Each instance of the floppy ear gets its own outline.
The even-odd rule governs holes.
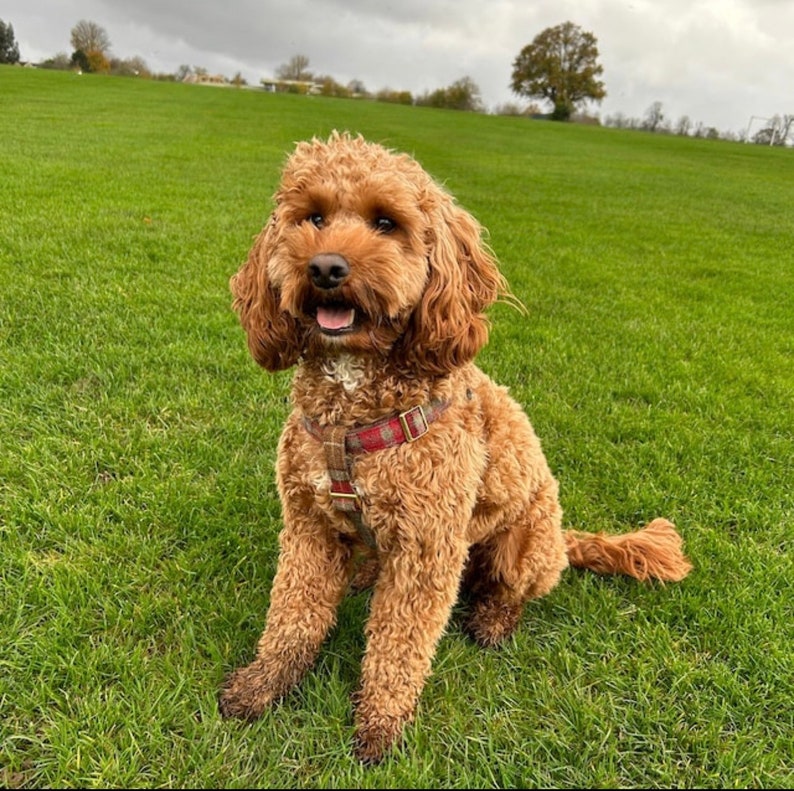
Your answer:
[[[275,214],[256,239],[246,261],[229,282],[233,297],[233,308],[238,313],[243,327],[246,331],[249,349],[256,362],[271,372],[288,368],[295,364],[302,350],[303,332],[296,319],[280,307],[280,294],[270,281],[268,275],[268,262],[273,253],[277,234]]]
[[[429,275],[421,302],[415,309],[405,334],[400,352],[404,360],[428,373],[446,374],[474,358],[488,340],[489,322],[483,311],[501,295],[509,293],[507,284],[498,269],[496,261],[483,242],[481,227],[473,217],[454,203],[450,196],[444,195],[435,210],[431,212],[427,238]]]

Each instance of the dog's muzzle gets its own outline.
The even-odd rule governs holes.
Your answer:
[[[314,286],[323,290],[329,290],[337,288],[344,282],[350,272],[350,265],[344,257],[336,253],[322,253],[314,256],[309,262],[308,267],[309,278]]]
[[[326,335],[339,335],[354,331],[356,324],[356,312],[354,307],[339,298],[339,290],[350,274],[350,265],[344,257],[337,253],[321,253],[312,257],[308,264],[307,272],[310,282],[322,295],[314,313],[319,329]]]

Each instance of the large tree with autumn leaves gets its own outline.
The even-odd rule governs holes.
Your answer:
[[[85,71],[92,72],[108,72],[110,68],[109,56],[111,43],[108,35],[104,28],[94,22],[86,20],[80,20],[71,30],[71,43],[74,50],[71,61]]]
[[[604,70],[597,60],[599,54],[595,36],[570,22],[566,22],[555,27],[545,29],[528,45],[523,48],[515,60],[513,66],[511,88],[517,95],[548,100],[553,104],[552,118],[556,120],[568,120],[578,105],[588,100],[601,101],[606,95],[604,84],[597,78]]]

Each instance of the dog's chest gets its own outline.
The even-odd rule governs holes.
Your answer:
[[[348,354],[343,354],[336,357],[330,358],[322,363],[323,374],[328,381],[342,388],[346,393],[351,394],[362,385],[367,377],[367,368],[360,359]]]

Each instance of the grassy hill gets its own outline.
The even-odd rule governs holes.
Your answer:
[[[0,787],[790,787],[794,776],[794,561],[794,221],[794,153],[788,150],[398,106],[0,67]],[[377,769],[363,770],[350,758],[351,692],[356,688],[367,596],[348,598],[314,672],[274,712],[250,727],[220,720],[215,696],[226,672],[249,659],[262,626],[275,564],[279,509],[273,475],[276,442],[286,413],[290,374],[267,375],[252,364],[230,303],[228,283],[268,215],[281,164],[294,141],[336,129],[355,131],[415,155],[490,231],[490,241],[527,316],[501,304],[492,310],[493,333],[479,363],[525,404],[557,476],[569,527],[619,532],[665,515],[678,525],[696,569],[684,583],[663,587],[569,571],[553,594],[529,606],[515,638],[499,652],[477,650],[453,620],[403,749]]]

